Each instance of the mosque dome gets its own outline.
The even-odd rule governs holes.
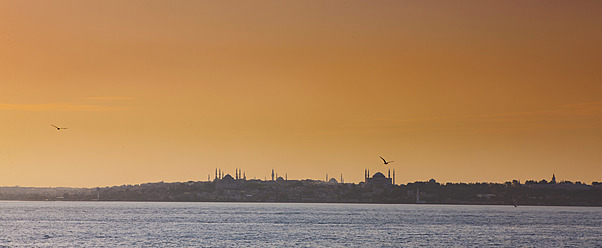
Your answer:
[[[378,172],[374,174],[372,178],[387,178],[380,172]]]
[[[223,180],[230,181],[234,181],[235,179],[229,174],[225,175],[222,179]]]

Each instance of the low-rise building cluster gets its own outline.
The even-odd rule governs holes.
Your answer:
[[[272,180],[248,180],[238,169],[234,177],[218,172],[212,181],[196,181],[169,183],[163,182],[96,188],[48,188],[4,187],[0,188],[0,200],[31,200],[140,201],[187,201],[210,202],[278,202],[343,203],[406,203],[461,204],[498,204],[521,205],[569,205],[602,206],[602,183],[595,182],[590,185],[577,182],[562,181],[557,183],[554,176],[552,181],[527,181],[524,185],[516,180],[504,183],[451,183],[441,184],[432,179],[428,181],[409,183],[405,185],[396,185],[389,170],[388,175],[378,172],[370,177],[369,171],[365,170],[365,181],[358,183],[342,183],[333,178],[325,180],[289,180],[272,174]]]

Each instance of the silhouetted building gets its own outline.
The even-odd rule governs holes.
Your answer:
[[[367,184],[372,185],[385,186],[392,185],[392,178],[388,177],[384,177],[386,176],[380,172],[376,172],[370,179],[369,177],[365,178],[366,185]]]
[[[216,189],[235,189],[237,186],[237,182],[229,173],[222,178],[218,180],[216,180]]]

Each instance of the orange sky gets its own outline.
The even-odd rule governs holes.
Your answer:
[[[204,1],[7,1],[0,1],[0,185],[89,187],[163,181],[207,180],[217,167],[233,175],[235,168],[242,168],[249,179],[269,177],[271,168],[291,179],[344,177],[346,182],[362,182],[365,167],[373,172],[386,170],[378,156],[396,161],[389,166],[396,169],[398,184],[433,178],[441,182],[469,182],[550,179],[554,172],[558,179],[585,182],[602,181],[602,1],[586,1]],[[51,124],[70,128],[58,132]]]

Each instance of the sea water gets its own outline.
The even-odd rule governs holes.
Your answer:
[[[493,247],[602,247],[602,207],[489,206],[441,205],[324,204],[268,203],[194,203],[148,202],[19,202],[0,201],[0,247]]]

